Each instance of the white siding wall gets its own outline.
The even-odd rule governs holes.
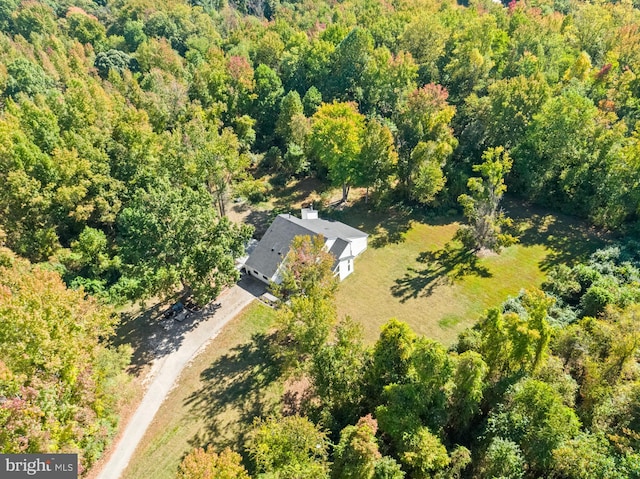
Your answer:
[[[367,237],[362,237],[364,238],[359,238],[352,240],[351,245],[352,252],[353,256],[357,256],[367,249]]]
[[[251,276],[258,279],[263,282],[269,285],[270,279],[253,269],[245,266],[245,271]]]
[[[349,275],[353,272],[353,259],[346,259],[339,262],[338,268],[339,280],[341,281],[343,280]]]
[[[283,279],[281,272],[282,272],[282,263],[276,272],[271,279],[274,283],[278,284],[278,285],[282,283]]]

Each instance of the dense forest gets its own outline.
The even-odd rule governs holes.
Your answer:
[[[0,3],[0,341],[0,452],[81,451],[85,467],[98,458],[116,423],[115,389],[121,386],[129,351],[105,347],[115,322],[108,306],[184,290],[202,304],[239,279],[235,265],[253,228],[230,222],[225,211],[229,198],[240,196],[259,202],[290,179],[312,176],[340,189],[346,201],[352,187],[363,188],[372,206],[399,201],[435,211],[464,210],[471,223],[481,224],[481,199],[508,190],[522,199],[582,217],[598,227],[632,235],[638,232],[640,204],[640,55],[640,11],[633,2],[585,2],[574,0],[472,1],[464,5],[448,0],[298,0],[5,0]],[[365,348],[349,320],[336,321],[332,281],[319,281],[326,269],[304,285],[304,270],[282,287],[291,300],[280,314],[279,354],[284,370],[309,377],[315,394],[299,416],[256,421],[245,455],[259,477],[360,478],[495,477],[640,478],[640,391],[636,361],[640,337],[637,319],[640,276],[637,243],[627,243],[599,252],[586,262],[551,270],[542,291],[528,291],[491,311],[450,350],[391,320],[372,349]],[[198,450],[186,457],[179,474],[194,478],[204,466],[216,469],[214,477],[246,477],[236,452]],[[492,224],[500,238],[474,238],[476,246],[495,248],[514,239]]]
[[[124,372],[131,355],[131,347],[107,347],[103,340],[112,333],[117,319],[110,309],[79,291],[68,289],[55,271],[33,265],[4,247],[0,248],[0,452],[7,454],[46,452],[79,453],[79,468],[82,473],[98,458],[111,439],[118,423],[118,415],[122,400],[126,398],[129,378]]]
[[[251,231],[227,223],[224,203],[231,193],[259,199],[291,176],[315,175],[342,188],[346,200],[351,186],[368,187],[379,197],[385,193],[433,208],[455,208],[474,166],[489,148],[504,147],[514,163],[505,181],[510,191],[529,200],[589,218],[595,225],[634,228],[640,204],[637,121],[640,60],[639,11],[631,4],[547,3],[473,3],[465,8],[454,3],[419,0],[398,2],[194,2],[193,6],[180,1],[7,1],[0,6],[1,177],[0,220],[8,248],[33,261],[53,261],[69,285],[119,301],[136,299],[183,286],[192,288],[200,301],[207,300],[237,278],[231,266]],[[251,176],[257,167],[270,173],[271,183]]]

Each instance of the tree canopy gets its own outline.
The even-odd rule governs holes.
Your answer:
[[[128,380],[124,372],[131,353],[130,348],[107,348],[102,340],[112,335],[116,318],[112,311],[85,295],[82,290],[69,290],[58,274],[17,257],[4,247],[0,247],[0,398],[0,452],[7,454],[71,451],[79,453],[80,465],[84,470],[97,460],[110,439],[118,420],[117,409],[119,398]]]
[[[228,200],[241,195],[260,202],[292,177],[314,177],[324,185],[342,188],[345,203],[353,186],[374,191],[373,207],[399,202],[426,213],[465,211],[471,248],[496,249],[511,241],[499,205],[505,190],[523,200],[579,216],[615,233],[637,235],[640,218],[640,11],[638,2],[551,1],[511,2],[432,0],[381,1],[171,0],[3,0],[0,4],[0,238],[9,250],[0,252],[0,443],[8,452],[78,450],[86,466],[97,458],[115,422],[113,389],[119,383],[128,352],[104,346],[114,322],[103,302],[116,303],[185,291],[205,303],[238,278],[235,263],[252,231],[229,220]],[[372,348],[366,348],[353,325],[336,317],[332,286],[321,252],[308,244],[291,263],[312,251],[317,268],[291,268],[286,284],[292,302],[280,312],[278,344],[310,384],[309,416],[258,421],[251,435],[252,474],[364,477],[638,477],[638,427],[638,245],[628,244],[602,250],[586,260],[550,268],[541,291],[527,291],[490,310],[449,349],[415,334],[403,322],[391,319]],[[203,449],[184,459],[184,474],[220,469],[244,475],[235,453]]]

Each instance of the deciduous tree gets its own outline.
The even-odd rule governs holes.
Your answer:
[[[563,404],[562,396],[548,384],[534,379],[526,378],[512,387],[506,397],[503,407],[496,409],[489,419],[489,430],[492,435],[511,440],[518,444],[532,470],[539,474],[548,473],[553,464],[553,452],[556,448],[577,435],[580,429],[580,422],[573,409]]]
[[[217,454],[212,446],[208,446],[206,450],[202,448],[197,448],[188,454],[182,461],[178,468],[177,479],[250,479],[249,475],[241,463],[242,457],[228,448]]]
[[[393,177],[397,170],[398,156],[394,144],[393,136],[389,128],[376,120],[373,119],[368,121],[363,137],[362,144],[362,148],[355,169],[355,186],[366,186],[366,194],[365,201],[368,202],[369,196],[369,189],[382,190],[389,188]]]
[[[86,296],[85,292],[67,289],[59,275],[49,269],[33,265],[0,246],[0,316],[2,324],[0,331],[0,396],[4,399],[0,403],[0,453],[36,453],[66,451],[79,453],[81,467],[87,467],[95,461],[105,446],[117,422],[116,406],[127,380],[123,371],[130,359],[130,347],[108,349],[102,341],[113,334],[116,318],[109,308]]]
[[[332,477],[339,479],[371,479],[374,475],[376,464],[382,457],[379,451],[375,435],[377,431],[377,421],[369,415],[358,420],[356,426],[347,426],[341,431],[340,441],[334,449],[334,462],[332,466]]]
[[[400,180],[408,195],[416,199],[431,200],[435,194],[444,187],[444,179],[441,170],[457,144],[450,124],[456,109],[447,103],[448,91],[439,85],[429,84],[410,93],[404,105],[399,109],[396,120],[399,132],[400,158],[398,171]]]
[[[251,233],[250,227],[233,225],[227,218],[219,218],[207,192],[186,187],[173,187],[165,179],[147,191],[139,190],[128,207],[123,210],[118,219],[120,253],[123,261],[124,276],[119,283],[122,293],[133,299],[155,294],[171,294],[180,286],[192,292],[196,301],[203,304],[216,297],[223,287],[233,284],[240,277],[233,261],[244,253],[244,245]]]
[[[356,175],[355,169],[362,147],[362,139],[365,128],[364,116],[358,112],[356,104],[352,103],[335,103],[322,105],[312,117],[312,130],[310,140],[310,150],[319,162],[327,168],[329,178],[334,185],[343,187],[342,202],[347,200],[350,187],[353,185]]]
[[[464,209],[464,213],[470,223],[468,229],[462,231],[464,241],[475,250],[488,249],[497,251],[503,246],[513,243],[515,239],[510,235],[503,232],[503,226],[509,222],[499,208],[500,202],[506,190],[505,177],[510,171],[512,164],[512,159],[503,147],[487,149],[483,155],[483,163],[473,167],[474,171],[479,172],[482,176],[470,178],[467,185],[470,191],[470,195],[464,194],[459,196],[458,200]]]
[[[256,420],[253,428],[249,435],[248,450],[256,466],[258,472],[269,474],[273,477],[294,477],[300,479],[319,479],[328,478],[329,473],[328,456],[329,441],[325,433],[307,419],[299,416],[289,416],[281,418],[271,418],[264,420]]]
[[[336,258],[325,249],[325,240],[321,235],[311,236],[298,236],[293,239],[288,253],[284,260],[281,275],[282,280],[280,284],[275,284],[271,286],[275,294],[283,298],[298,297],[305,297],[332,300],[337,287],[337,282],[332,270]]]

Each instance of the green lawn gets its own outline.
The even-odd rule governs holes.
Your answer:
[[[458,227],[459,218],[430,220],[406,211],[368,212],[360,205],[333,215],[347,223],[361,228],[371,234],[368,250],[356,260],[354,273],[340,285],[338,293],[338,311],[341,316],[348,315],[363,324],[367,342],[374,342],[382,325],[392,316],[406,322],[418,333],[450,344],[461,330],[473,324],[486,309],[498,305],[510,296],[516,295],[522,288],[538,287],[543,282],[546,270],[560,262],[570,262],[587,255],[605,243],[596,231],[590,231],[579,220],[561,215],[550,215],[541,210],[524,207],[516,203],[507,204],[507,211],[521,230],[520,243],[503,250],[500,255],[477,258],[464,255],[461,250],[450,243]]]
[[[258,303],[252,303],[242,314],[227,325],[221,332],[181,375],[177,386],[166,399],[142,441],[123,477],[127,479],[173,479],[182,457],[193,448],[213,444],[218,450],[228,446],[238,450],[244,441],[243,437],[254,417],[267,415],[275,409],[282,393],[282,385],[278,377],[278,370],[269,356],[267,335],[274,319],[274,310]]]

